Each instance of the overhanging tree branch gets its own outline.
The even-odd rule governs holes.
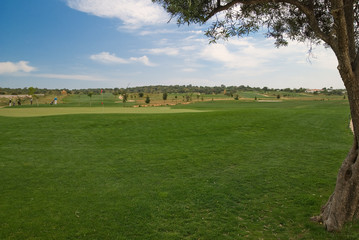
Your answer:
[[[305,14],[308,19],[308,22],[311,27],[316,34],[321,39],[327,44],[333,48],[337,48],[333,37],[324,33],[320,28],[318,22],[318,21],[315,16],[313,8],[311,8],[295,0],[279,0],[278,2],[288,3],[297,7]]]
[[[207,15],[204,19],[205,22],[209,20],[212,17],[218,13],[229,9],[242,1],[238,0],[235,0],[237,1],[232,1],[227,4],[222,6],[220,5],[220,1],[217,2],[217,6]]]
[[[314,12],[313,9],[296,0],[235,0],[237,1],[232,1],[222,6],[218,4],[217,5],[204,19],[205,22],[218,13],[228,10],[238,4],[251,5],[259,4],[276,3],[286,3],[297,7],[302,13],[306,15],[309,24],[318,37],[334,49],[337,49],[335,42],[333,37],[329,35],[324,33],[320,28]]]

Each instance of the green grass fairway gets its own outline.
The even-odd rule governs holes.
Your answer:
[[[25,117],[48,116],[55,115],[78,114],[164,114],[175,113],[194,112],[198,112],[198,110],[186,109],[172,109],[169,107],[146,107],[135,108],[113,107],[91,107],[59,107],[48,107],[16,108],[10,108],[12,107],[4,108],[0,108],[0,116],[11,117]]]
[[[118,112],[102,114],[102,108],[52,108],[43,108],[44,113],[33,117],[11,117],[0,116],[0,239],[156,239],[359,239],[359,223],[351,223],[340,233],[327,233],[320,225],[310,222],[310,217],[317,214],[332,192],[335,185],[337,172],[351,145],[353,136],[348,128],[349,106],[345,100],[328,101],[288,101],[268,103],[229,101],[202,102],[173,108],[137,109],[118,108]],[[38,108],[18,109],[13,108],[0,111],[28,111],[27,116]],[[66,115],[43,116],[47,112],[52,115],[54,111],[66,111]],[[126,113],[118,115],[122,111],[150,111],[145,114]],[[99,114],[77,114],[80,110]],[[158,112],[175,114],[153,114]],[[180,111],[194,111],[174,113]]]

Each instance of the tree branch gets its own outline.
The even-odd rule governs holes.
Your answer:
[[[219,4],[216,5],[218,6],[214,8],[204,20],[205,22],[209,20],[212,17],[218,13],[229,9],[230,8],[239,3],[241,3],[241,0],[234,0],[236,1],[232,1],[227,4],[222,6]]]
[[[352,65],[352,67],[353,71],[357,73],[358,75],[359,71],[359,50],[358,48],[355,59]]]
[[[355,66],[353,66],[353,59],[351,58],[350,47],[350,41],[348,32],[347,21],[348,20],[345,15],[344,4],[344,0],[331,0],[332,8],[335,10],[332,10],[332,15],[334,19],[334,23],[336,27],[337,48],[335,52],[340,64],[339,66],[343,80],[345,85],[355,77],[353,77],[354,73],[353,70]]]
[[[298,9],[300,9],[303,14],[305,14],[308,19],[309,24],[318,37],[324,41],[327,44],[332,47],[334,51],[337,49],[335,42],[333,37],[326,34],[320,29],[318,22],[312,9],[296,0],[234,0],[222,6],[221,5],[217,5],[205,18],[205,22],[207,21],[216,14],[218,13],[229,9],[237,4],[243,4],[248,5],[271,3],[287,3],[294,6],[298,7]]]
[[[333,37],[326,34],[320,29],[318,22],[315,16],[314,11],[305,5],[296,0],[278,0],[278,2],[288,3],[297,7],[305,14],[308,19],[309,24],[313,30],[318,36],[321,39],[327,44],[333,48],[333,50],[337,48]]]
[[[354,4],[353,0],[344,0],[344,12],[347,29],[347,32],[349,44],[349,52],[352,63],[354,63],[356,56],[356,46],[355,42],[354,17],[354,13],[353,4]]]

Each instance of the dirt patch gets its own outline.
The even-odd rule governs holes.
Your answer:
[[[282,100],[256,100],[259,102],[282,102]]]
[[[169,107],[159,107],[137,108],[130,108],[108,107],[47,107],[42,107],[40,108],[34,107],[32,108],[1,108],[0,112],[0,116],[9,117],[28,117],[49,116],[60,115],[83,114],[162,114],[183,113],[206,112],[202,110],[182,109],[173,109]]]

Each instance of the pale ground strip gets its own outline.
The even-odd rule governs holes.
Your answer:
[[[0,116],[9,117],[28,117],[51,116],[57,115],[76,114],[161,114],[182,113],[203,112],[207,112],[202,110],[184,109],[173,109],[169,107],[165,107],[133,108],[107,107],[92,107],[94,108],[84,107],[43,107],[39,108],[0,108]]]
[[[256,100],[259,102],[282,102],[282,100]]]
[[[44,94],[38,94],[28,95],[25,94],[21,95],[0,95],[0,98],[14,99],[19,98],[31,98],[33,96],[43,97],[46,95]]]

